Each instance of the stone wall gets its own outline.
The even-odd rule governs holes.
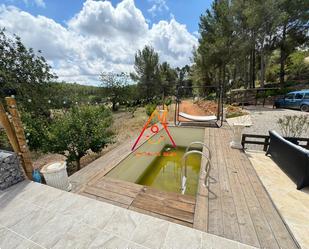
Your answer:
[[[0,150],[0,190],[3,190],[25,179],[21,168],[19,159],[17,155],[15,153],[6,151]]]

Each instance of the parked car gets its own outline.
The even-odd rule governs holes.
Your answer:
[[[284,97],[277,100],[275,102],[274,106],[277,108],[285,108],[298,109],[302,111],[307,112],[309,111],[309,88],[308,90],[304,90],[291,92],[285,95]]]

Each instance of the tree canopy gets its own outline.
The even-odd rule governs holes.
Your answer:
[[[177,81],[179,75],[177,70],[171,67],[169,63],[167,62],[160,63],[159,55],[153,48],[149,46],[145,46],[142,50],[138,50],[135,56],[135,62],[134,66],[135,72],[131,74],[131,78],[137,82],[139,93],[142,98],[152,99],[156,96],[162,96],[164,100],[165,97],[173,94],[175,90]]]
[[[199,29],[200,34],[199,45],[194,54],[193,77],[197,83],[206,82],[209,84],[214,83],[226,84],[230,79],[234,82],[240,82],[246,87],[255,87],[257,78],[259,80],[260,86],[264,86],[266,72],[269,61],[271,55],[276,49],[280,51],[280,72],[278,76],[283,87],[287,59],[290,54],[298,48],[307,44],[308,38],[309,2],[304,0],[291,1],[285,0],[266,0],[262,1],[252,0],[247,1],[241,0],[214,0],[211,9],[207,10],[200,18]]]
[[[100,79],[104,88],[105,95],[108,96],[108,100],[110,100],[112,104],[112,110],[115,111],[117,110],[117,103],[126,101],[126,87],[127,87],[129,83],[129,79],[127,74],[123,73],[118,73],[120,74],[108,72],[101,73],[100,78]]]
[[[51,72],[51,68],[39,50],[36,54],[30,47],[29,49],[24,46],[19,37],[15,35],[11,38],[6,35],[4,28],[0,32],[0,82],[1,88],[0,97],[11,95],[16,95],[18,99],[24,100],[33,97],[34,91],[39,92],[41,86],[56,78],[56,76]]]

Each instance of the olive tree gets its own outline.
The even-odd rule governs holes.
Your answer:
[[[126,86],[128,85],[129,79],[128,75],[124,73],[117,74],[113,73],[108,73],[104,72],[100,74],[100,79],[104,88],[105,92],[112,104],[112,109],[113,111],[117,111],[117,103],[122,102],[126,99]]]
[[[95,152],[101,151],[104,147],[113,142],[113,133],[110,127],[112,123],[112,116],[109,110],[102,106],[83,106],[81,107],[74,107],[63,116],[58,118],[51,124],[48,136],[49,138],[48,145],[46,145],[46,150],[52,152],[59,153],[65,155],[68,163],[76,162],[77,170],[81,169],[80,161],[82,157],[86,155],[88,150]]]

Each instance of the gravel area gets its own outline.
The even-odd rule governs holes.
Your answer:
[[[278,119],[286,115],[309,115],[309,113],[305,113],[297,110],[283,109],[273,109],[272,106],[264,106],[266,107],[258,106],[246,106],[245,108],[250,114],[253,125],[250,127],[246,127],[244,133],[267,135],[269,130],[274,130],[281,134],[282,134],[280,129],[277,123]],[[256,149],[261,150],[262,147],[257,145],[247,145],[246,147],[250,149]],[[307,132],[303,132],[302,137],[309,137],[309,130],[305,131]]]

